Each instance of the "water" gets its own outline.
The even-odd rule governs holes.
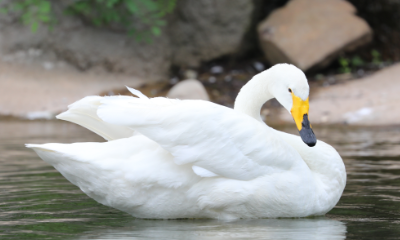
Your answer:
[[[0,121],[0,239],[400,239],[400,127],[371,128],[365,127],[352,128],[346,127],[315,127],[316,137],[333,145],[340,153],[346,164],[348,179],[345,191],[338,205],[324,217],[300,219],[264,219],[227,222],[215,220],[147,220],[135,219],[129,215],[97,203],[83,194],[80,190],[65,179],[55,170],[44,162],[31,150],[24,148],[23,143],[69,142],[88,141],[103,141],[101,138],[78,126],[60,121]],[[292,127],[284,130],[294,132]]]

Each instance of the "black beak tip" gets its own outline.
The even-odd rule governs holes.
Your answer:
[[[314,147],[316,144],[317,140],[315,135],[311,128],[304,128],[299,132],[302,139],[304,143],[308,145],[310,147]]]
[[[307,132],[307,134],[303,134],[306,132],[304,131],[302,135],[302,131],[300,131],[301,139],[302,137],[303,142],[309,146],[309,147],[313,147],[315,146],[317,141],[315,136],[313,132],[311,131],[312,132]]]
[[[317,141],[316,140],[315,138],[313,141],[307,141],[309,142],[303,141],[310,147],[314,147],[315,146]]]
[[[310,123],[309,123],[307,114],[306,113],[303,117],[302,128],[299,132],[302,139],[304,143],[308,145],[310,147],[314,147],[316,144],[317,140],[315,135],[312,129],[311,128]]]

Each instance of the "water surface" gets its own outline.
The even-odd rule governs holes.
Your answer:
[[[41,160],[33,151],[24,147],[23,143],[70,142],[103,141],[100,137],[78,126],[60,121],[0,121],[0,239],[400,239],[400,127],[321,127],[314,127],[318,139],[328,142],[336,148],[344,159],[348,176],[347,186],[338,205],[324,217],[300,219],[273,219],[241,220],[230,222],[214,220],[141,220],[119,211],[102,205],[89,198],[46,163]],[[280,127],[289,132],[295,132],[293,127]]]

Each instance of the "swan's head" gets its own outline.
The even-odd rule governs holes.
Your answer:
[[[309,87],[306,76],[301,70],[294,66],[289,64],[278,64],[269,69],[272,75],[271,79],[275,81],[271,81],[268,87],[270,92],[283,106],[286,109],[291,113],[298,129],[302,139],[308,146],[313,147],[316,143],[316,138],[311,127],[308,117],[309,105]]]

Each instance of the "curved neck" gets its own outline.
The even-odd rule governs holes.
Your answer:
[[[250,116],[262,122],[263,122],[260,115],[260,111],[263,104],[274,97],[269,91],[269,85],[271,81],[270,75],[267,70],[254,76],[248,83],[243,86],[238,95],[235,101],[234,106],[234,110],[241,112]]]

